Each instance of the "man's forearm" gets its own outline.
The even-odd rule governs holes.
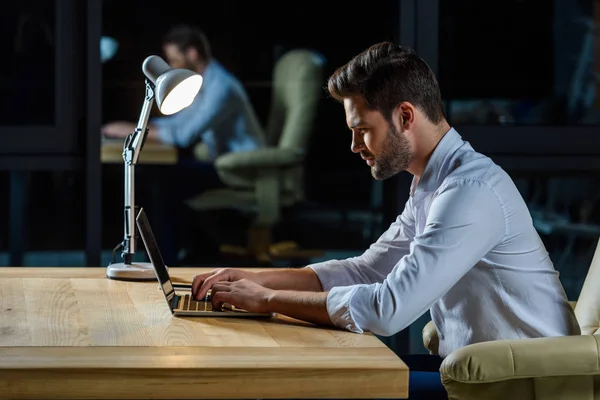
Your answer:
[[[268,305],[269,311],[277,313],[308,322],[321,325],[333,325],[327,311],[327,292],[303,292],[283,290],[275,290],[268,301]]]
[[[323,290],[320,280],[314,271],[310,268],[288,268],[284,269],[276,269],[257,272],[259,276],[261,285],[268,288],[278,290],[308,291],[315,292],[322,292]]]

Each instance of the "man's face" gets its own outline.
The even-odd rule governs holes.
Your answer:
[[[360,98],[345,98],[344,103],[347,123],[352,132],[352,140],[351,151],[359,153],[371,168],[372,176],[378,180],[384,180],[408,168],[413,159],[413,153],[411,145],[404,132],[398,131],[396,127],[388,122],[380,112],[368,109],[364,101]]]
[[[177,45],[173,44],[167,44],[162,48],[165,54],[166,60],[172,68],[184,68],[194,70],[195,66],[193,62],[188,54],[181,51]]]

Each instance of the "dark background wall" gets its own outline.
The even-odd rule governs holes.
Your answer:
[[[102,122],[118,119],[137,119],[145,90],[140,64],[149,54],[161,54],[160,39],[172,25],[183,22],[199,25],[209,35],[215,56],[243,82],[263,123],[266,119],[270,98],[270,77],[276,58],[289,48],[308,47],[321,51],[328,61],[326,75],[371,44],[386,39],[417,47],[437,73],[450,120],[475,147],[498,160],[515,178],[521,174],[553,176],[566,170],[591,175],[599,168],[598,110],[580,108],[571,116],[565,106],[573,92],[574,73],[581,65],[589,69],[595,64],[586,60],[584,18],[593,18],[592,0],[490,0],[483,3],[477,0],[383,0],[355,6],[345,1],[264,2],[235,0],[203,1],[103,0],[101,33],[119,41],[117,56],[100,66]],[[81,246],[83,227],[86,149],[89,142],[86,130],[85,44],[88,25],[85,21],[86,4],[100,4],[92,1],[54,0],[5,0],[0,18],[0,85],[3,95],[0,99],[0,165],[12,167],[15,154],[25,153],[45,162],[44,169],[56,169],[54,164],[36,156],[40,138],[44,138],[44,151],[63,141],[69,142],[69,156],[79,157],[80,164],[63,172],[35,170],[29,181],[31,224],[48,224],[47,217],[52,216],[57,228],[69,224],[74,237],[64,238],[66,246]],[[309,152],[307,190],[309,199],[333,207],[370,208],[373,180],[361,159],[350,152],[350,133],[345,125],[343,108],[329,99],[324,88],[318,121]],[[68,34],[79,54],[62,53],[55,57],[58,36],[64,29],[56,14],[56,5],[72,4],[78,19]],[[63,96],[54,97],[61,86],[56,79],[56,61],[73,57],[75,104],[68,103]],[[59,106],[65,109],[75,129],[56,130],[51,134],[15,135],[12,126],[27,127],[56,124],[55,111]],[[106,173],[102,201],[116,208],[105,214],[119,225],[121,198],[111,188],[110,173]],[[9,211],[0,216],[0,248],[7,248]],[[9,176],[0,170],[0,188],[8,195],[0,198],[0,208],[8,210]],[[400,199],[387,213],[392,216],[404,205]],[[581,118],[589,111],[596,112],[596,119]],[[579,92],[590,85],[583,76]],[[397,201],[393,189],[386,198]],[[16,139],[23,147],[13,152]],[[118,231],[107,235],[113,240],[118,235]],[[560,171],[546,167],[560,164]],[[394,179],[385,183],[394,186]]]
[[[381,1],[377,7],[354,8],[341,1],[257,2],[229,0],[217,1],[201,1],[179,0],[171,2],[175,6],[169,7],[162,1],[128,1],[105,0],[103,10],[103,34],[113,37],[121,43],[118,55],[103,66],[103,120],[130,119],[138,115],[144,89],[140,63],[149,54],[161,54],[161,37],[173,25],[179,23],[195,24],[205,31],[211,42],[214,56],[219,60],[244,83],[259,117],[265,123],[270,99],[270,82],[274,61],[286,50],[298,47],[307,47],[320,51],[327,59],[327,76],[353,56],[375,42],[397,39],[398,9],[396,1]],[[318,122],[310,150],[309,167],[312,184],[306,187],[312,200],[367,206],[371,185],[369,172],[361,160],[349,151],[350,135],[345,123],[343,108],[327,97],[324,80],[323,98]],[[318,181],[328,182],[320,186]]]

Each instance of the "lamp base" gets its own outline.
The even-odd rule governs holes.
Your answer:
[[[107,267],[106,276],[110,279],[126,281],[155,281],[157,280],[155,271],[153,265],[147,262],[128,264],[122,263],[115,263],[111,264]]]

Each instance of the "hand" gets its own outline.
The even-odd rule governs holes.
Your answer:
[[[193,298],[200,300],[204,299],[208,291],[218,282],[232,282],[244,279],[259,283],[257,274],[255,272],[238,270],[239,269],[225,268],[218,269],[202,274],[197,275],[193,278],[192,287],[192,294]]]
[[[227,303],[235,307],[243,309],[249,312],[255,312],[262,313],[269,312],[269,301],[273,294],[274,290],[266,288],[248,279],[243,279],[232,282],[225,281],[216,283],[212,286],[211,293],[211,301],[213,308],[217,310],[221,309],[223,303]]]
[[[126,138],[129,134],[133,133],[137,126],[133,123],[125,121],[116,121],[112,122],[106,124],[102,126],[101,130],[101,134],[107,137],[116,138]]]

